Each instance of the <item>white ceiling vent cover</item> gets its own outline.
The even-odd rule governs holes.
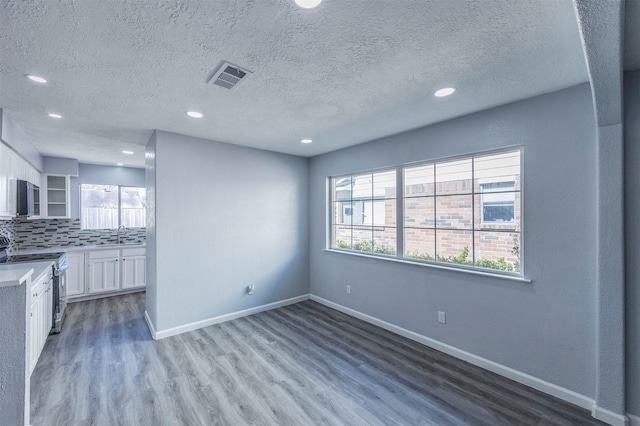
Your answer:
[[[240,85],[244,81],[252,74],[252,72],[227,62],[224,62],[208,82],[228,89],[233,89]]]

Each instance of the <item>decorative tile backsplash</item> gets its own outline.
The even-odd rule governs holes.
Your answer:
[[[80,219],[42,219],[30,220],[17,218],[9,220],[0,220],[0,237],[7,237],[10,241],[9,249],[13,251],[20,250],[66,246],[81,246],[107,244],[115,244],[117,240],[117,234],[115,229],[101,230],[89,230],[81,229]],[[121,233],[121,240],[126,243],[144,243],[146,239],[146,228],[127,228],[126,232]]]

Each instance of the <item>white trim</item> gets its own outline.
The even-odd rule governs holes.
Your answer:
[[[310,299],[310,294],[300,296],[276,302],[247,309],[186,324],[168,329],[157,331],[152,331],[155,340],[161,339],[213,325],[265,311],[278,308],[292,304],[298,303]]]
[[[595,403],[592,408],[592,417],[607,423],[614,426],[629,426],[629,418],[624,415],[616,413],[598,406]]]
[[[640,417],[638,416],[632,415],[628,413],[627,412],[627,417],[629,420],[629,426],[640,426]]]
[[[438,269],[465,273],[509,280],[527,283],[531,283],[532,280],[519,275],[512,275],[482,271],[480,270],[462,267],[447,266],[444,264],[437,264],[410,260],[407,258],[399,258],[382,255],[367,254],[367,252],[359,252],[351,250],[329,248],[325,248],[324,251],[326,252],[344,254],[353,256],[369,258],[419,266]]]
[[[325,299],[312,294],[309,299],[392,332],[442,352],[515,381],[566,401],[585,409],[590,410],[594,408],[595,400],[562,387],[508,367],[457,348],[395,325]]]
[[[154,340],[157,340],[157,334],[154,327],[152,322],[150,318],[147,310],[145,308],[144,316],[150,332]]]

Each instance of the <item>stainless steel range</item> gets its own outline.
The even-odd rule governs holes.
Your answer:
[[[62,252],[51,252],[37,254],[17,255],[10,255],[7,251],[9,241],[4,238],[0,238],[0,263],[4,264],[9,263],[19,263],[49,260],[53,261],[53,307],[52,312],[53,318],[53,324],[51,334],[60,333],[65,316],[67,303],[66,290],[66,270],[68,266],[66,253]]]

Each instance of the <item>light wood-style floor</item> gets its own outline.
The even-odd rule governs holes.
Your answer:
[[[581,425],[599,424],[586,411],[311,301],[300,303],[157,341],[152,340],[143,317],[145,293],[134,294],[71,304],[62,334],[49,338],[31,381],[31,413],[33,426],[114,425],[140,426],[183,425],[504,425]]]

